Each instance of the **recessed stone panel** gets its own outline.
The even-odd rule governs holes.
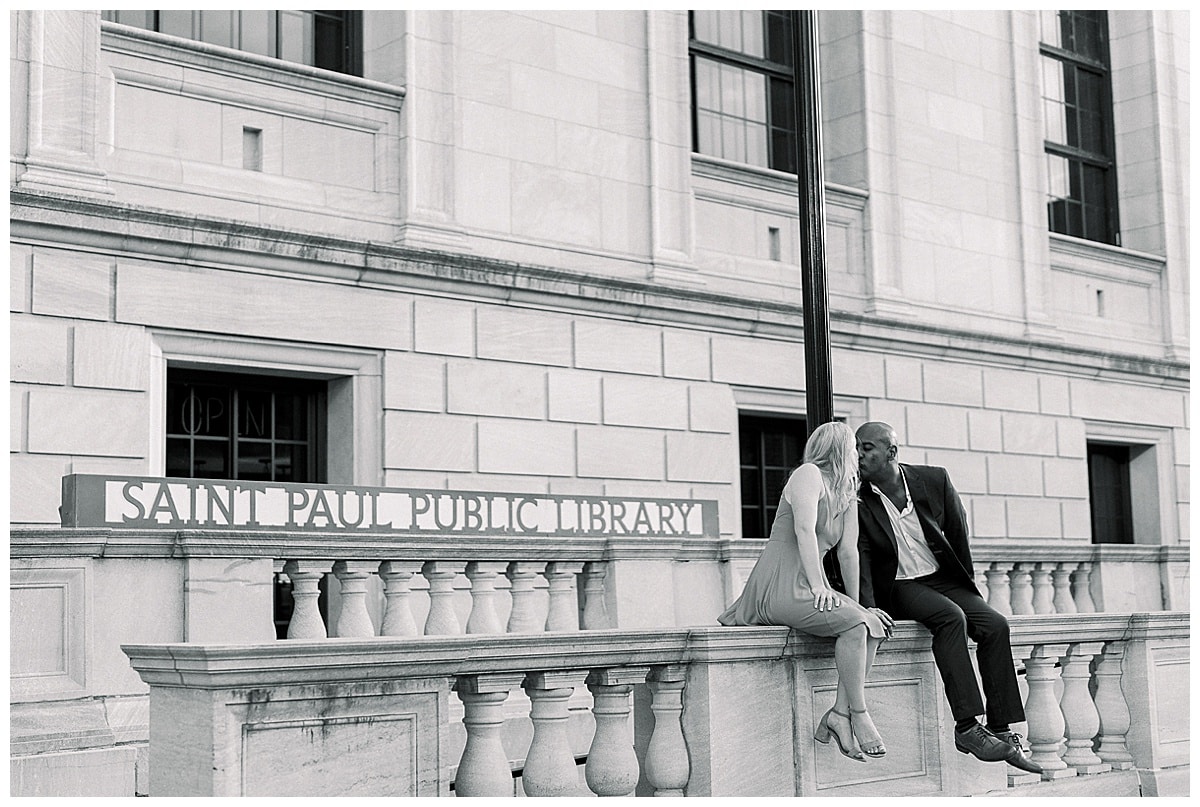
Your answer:
[[[322,797],[365,796],[414,797],[420,794],[418,786],[421,774],[417,752],[417,716],[411,713],[396,715],[368,715],[288,721],[254,723],[243,726],[242,752],[244,789],[242,795],[252,797]]]
[[[11,571],[10,596],[10,687],[13,700],[18,701],[47,697],[77,697],[87,692],[90,648],[87,620],[91,594],[89,567],[82,563],[33,567],[29,562],[20,562]]]

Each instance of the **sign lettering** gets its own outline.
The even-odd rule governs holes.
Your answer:
[[[87,527],[189,529],[222,529],[243,528],[337,532],[392,532],[412,534],[446,534],[580,536],[718,537],[717,506],[715,501],[458,491],[173,478],[115,477],[76,474],[63,477],[62,526]]]

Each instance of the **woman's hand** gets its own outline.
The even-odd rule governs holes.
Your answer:
[[[885,638],[890,638],[894,628],[895,621],[887,612],[877,607],[870,607],[867,610],[876,615],[880,620],[885,630]]]
[[[819,611],[832,610],[841,605],[841,595],[837,592],[825,586],[817,586],[812,588],[814,599],[814,608]]]

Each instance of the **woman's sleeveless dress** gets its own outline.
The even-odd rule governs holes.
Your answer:
[[[801,572],[801,564],[791,504],[782,496],[769,539],[747,580],[742,595],[717,619],[721,625],[776,625],[787,626],[816,636],[835,636],[861,623],[866,625],[871,637],[884,638],[886,634],[882,623],[876,615],[845,595],[840,596],[841,606],[822,612],[813,607],[813,595]],[[824,532],[828,533],[835,518],[825,506]],[[847,517],[858,517],[853,507],[845,513]],[[822,567],[820,572],[825,585],[830,586]]]

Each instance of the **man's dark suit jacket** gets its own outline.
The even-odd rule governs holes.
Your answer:
[[[944,468],[901,464],[924,536],[939,565],[939,570],[960,581],[965,587],[977,593],[968,541],[968,528],[962,503]],[[896,538],[883,503],[869,483],[863,482],[859,492],[860,603],[867,607],[878,607],[890,612],[892,607],[892,592],[898,565]]]

